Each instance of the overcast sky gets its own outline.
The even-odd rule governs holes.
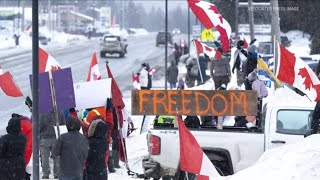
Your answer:
[[[150,10],[151,10],[152,6],[156,7],[160,7],[164,9],[165,9],[165,0],[154,0],[156,1],[150,0],[136,0],[133,2],[139,3],[141,2],[145,7],[147,11]],[[186,9],[188,7],[187,2],[186,0],[168,0],[168,9],[173,9],[180,5],[181,8]]]

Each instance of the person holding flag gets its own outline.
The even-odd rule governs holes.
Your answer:
[[[236,52],[235,50],[234,57],[233,61],[234,59],[232,70],[233,75],[236,68],[237,78],[237,84],[240,88],[244,81],[245,77],[244,76],[244,69],[245,61],[247,57],[247,53],[244,49],[244,42],[243,40],[239,40],[237,43]]]

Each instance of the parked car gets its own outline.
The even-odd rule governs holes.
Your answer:
[[[266,150],[286,144],[291,144],[303,139],[305,134],[310,132],[311,125],[310,123],[315,103],[303,98],[299,99],[296,94],[289,98],[286,97],[284,101],[277,101],[283,97],[283,94],[279,94],[274,100],[267,102],[262,110],[260,125],[248,128],[246,127],[243,128],[231,126],[224,126],[222,130],[215,127],[202,127],[189,129],[198,142],[201,147],[221,175],[230,175],[240,171],[254,164]],[[147,143],[149,152],[149,156],[143,160],[144,173],[146,177],[172,179],[177,180],[184,177],[184,173],[180,171],[179,166],[180,157],[179,150],[179,133],[177,128],[171,127],[155,127],[147,132]]]
[[[39,42],[43,45],[47,45],[50,41],[51,39],[46,37],[45,35],[39,34]]]
[[[165,45],[166,41],[165,43],[166,36],[166,32],[158,32],[156,39],[156,46],[157,48],[160,44]],[[173,44],[172,35],[168,32],[167,34],[168,42],[171,44]]]
[[[127,40],[119,36],[107,34],[103,36],[104,37],[100,40],[102,41],[100,44],[100,55],[101,57],[105,57],[106,55],[106,53],[111,54],[119,54],[119,57],[124,57],[127,52],[127,46],[128,48]]]

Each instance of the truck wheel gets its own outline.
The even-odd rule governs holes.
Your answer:
[[[188,177],[187,179],[186,175],[184,171],[180,171],[180,169],[172,179],[175,180],[196,180],[196,175],[194,174],[188,173]]]

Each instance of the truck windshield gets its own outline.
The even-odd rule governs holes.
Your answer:
[[[277,133],[290,134],[299,135],[303,135],[309,131],[310,131],[312,114],[314,112],[311,110],[279,110],[277,114]]]

